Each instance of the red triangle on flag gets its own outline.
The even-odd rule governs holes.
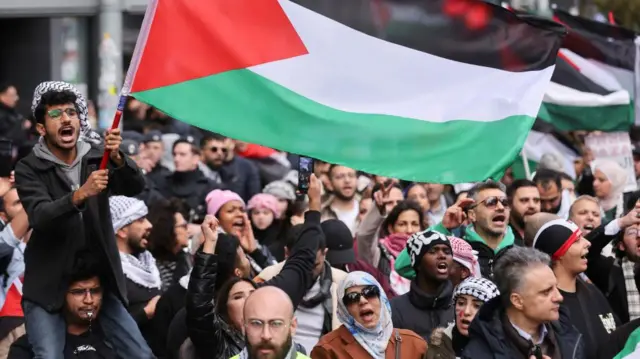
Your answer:
[[[158,0],[151,24],[132,85],[131,92],[139,92],[225,72],[303,55],[309,53],[277,0]]]

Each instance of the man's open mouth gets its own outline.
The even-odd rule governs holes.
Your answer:
[[[448,264],[445,262],[438,262],[436,268],[438,273],[441,274],[448,274]]]
[[[74,138],[75,130],[73,127],[69,126],[64,126],[66,127],[63,127],[59,130],[59,134],[62,140],[66,142],[68,141],[72,141]]]
[[[493,217],[492,221],[494,224],[501,225],[501,226],[505,225],[506,217],[506,215],[497,215]]]

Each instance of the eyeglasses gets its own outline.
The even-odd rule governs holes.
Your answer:
[[[84,288],[72,289],[68,291],[68,293],[75,297],[79,299],[85,298],[88,293],[91,297],[102,295],[102,288],[100,287],[96,287],[94,288]]]
[[[209,148],[209,151],[214,152],[222,151],[220,152],[224,153],[228,153],[228,149],[224,147],[221,147],[213,146]]]
[[[509,206],[509,202],[507,198],[503,197],[492,196],[486,198],[480,202],[471,206],[469,209],[472,209],[482,204],[489,209],[492,209],[496,207],[499,202],[503,207],[508,208]]]
[[[284,329],[288,327],[288,323],[283,320],[276,319],[267,321],[263,321],[258,319],[252,319],[245,322],[245,327],[248,332],[257,333],[261,333],[264,329],[265,325],[267,325],[271,333],[281,333]]]
[[[361,292],[350,292],[345,294],[343,298],[343,302],[345,306],[348,306],[360,302],[362,296],[363,297],[368,300],[374,298],[379,298],[380,294],[380,291],[378,287],[374,285],[364,287]]]
[[[77,117],[78,113],[76,109],[74,108],[67,108],[65,109],[53,109],[48,111],[47,113],[49,117],[56,120],[62,117],[63,113],[66,113],[68,117],[73,118]]]

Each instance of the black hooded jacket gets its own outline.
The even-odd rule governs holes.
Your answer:
[[[469,331],[470,340],[465,349],[461,359],[529,359],[518,350],[515,344],[508,337],[503,326],[503,319],[505,310],[501,302],[501,297],[496,297],[483,305],[471,324]],[[555,338],[561,359],[585,359],[582,340],[582,336],[572,325],[568,311],[561,306],[559,320],[548,324],[547,328]]]
[[[436,295],[430,295],[421,290],[414,279],[411,283],[410,291],[391,300],[392,321],[395,328],[412,330],[427,341],[434,330],[439,327],[445,327],[454,322],[454,307],[452,303],[453,286],[449,280],[442,284]]]

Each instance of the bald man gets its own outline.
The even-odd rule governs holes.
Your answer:
[[[246,300],[244,307],[245,342],[246,346],[240,354],[232,358],[265,359],[307,359],[308,357],[296,351],[296,346],[292,339],[298,323],[294,317],[294,309],[290,297],[282,290],[273,286],[264,286],[254,291]]]

